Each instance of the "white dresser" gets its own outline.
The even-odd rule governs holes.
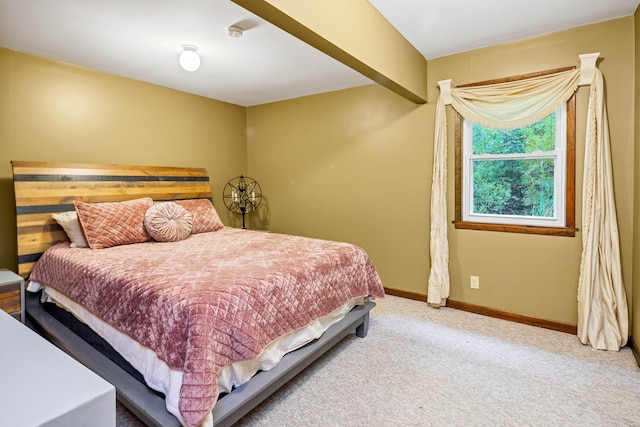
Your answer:
[[[0,424],[8,426],[85,427],[114,427],[116,423],[116,392],[113,386],[5,312],[0,309]]]

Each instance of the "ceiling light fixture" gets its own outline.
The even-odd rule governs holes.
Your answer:
[[[228,28],[228,35],[232,37],[241,37],[243,34],[243,30],[241,27],[234,25],[233,25]]]
[[[196,71],[200,66],[201,61],[199,56],[196,52],[198,48],[193,45],[184,44],[186,45],[182,45],[183,51],[180,55],[179,62],[182,68],[187,71]]]

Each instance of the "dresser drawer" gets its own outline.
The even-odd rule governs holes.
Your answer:
[[[24,298],[24,279],[8,269],[0,268],[0,310],[10,314],[24,323],[25,321]]]
[[[20,283],[16,283],[0,287],[0,309],[4,310],[4,311],[9,313],[20,312],[21,308],[21,288]]]

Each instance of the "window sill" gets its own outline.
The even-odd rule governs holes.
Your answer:
[[[544,227],[519,225],[497,224],[457,221],[452,221],[456,229],[482,230],[489,231],[509,232],[513,233],[534,234],[570,237],[575,237],[575,233],[579,230],[577,228],[569,227]]]

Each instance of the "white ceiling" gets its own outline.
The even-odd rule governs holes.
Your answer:
[[[0,46],[29,53],[244,106],[249,106],[368,84],[370,80],[228,0],[0,0]],[[512,41],[574,27],[631,15],[636,11],[639,0],[369,0],[428,60],[494,44]],[[202,59],[202,67],[196,72],[183,71],[177,63],[182,44],[195,44]],[[227,36],[229,25],[238,25],[245,30],[241,38]]]

